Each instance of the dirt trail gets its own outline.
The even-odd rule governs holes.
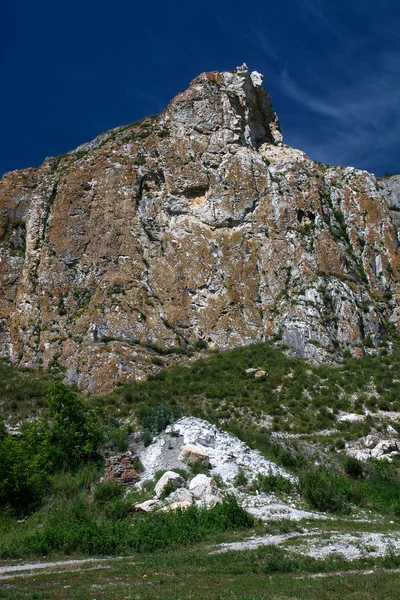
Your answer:
[[[4,579],[8,579],[15,576],[19,576],[19,574],[28,575],[33,571],[43,570],[49,572],[54,572],[53,569],[57,567],[75,567],[87,564],[96,564],[96,566],[90,568],[109,568],[107,564],[101,564],[121,560],[128,560],[133,557],[108,557],[106,558],[90,558],[71,560],[65,560],[46,562],[25,563],[14,565],[4,565],[0,566],[0,580]],[[70,572],[77,569],[70,568],[72,569],[66,568],[65,571]]]

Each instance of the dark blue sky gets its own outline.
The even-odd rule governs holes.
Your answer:
[[[161,111],[175,94],[185,88],[193,77],[206,70],[231,70],[243,62],[265,75],[265,83],[281,122],[285,142],[304,150],[313,158],[332,164],[354,165],[380,174],[400,171],[400,0],[305,0],[223,1],[219,0],[152,2],[85,0],[71,0],[63,3],[46,0],[3,0],[1,13],[0,56],[1,79],[0,86],[0,172],[37,165],[46,157],[64,153],[103,131]]]

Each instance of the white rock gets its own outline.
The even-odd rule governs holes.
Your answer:
[[[222,502],[222,499],[217,485],[214,479],[203,474],[199,474],[192,479],[189,485],[189,488],[197,504],[209,507]]]
[[[202,497],[210,486],[211,481],[216,485],[214,480],[210,477],[204,474],[198,474],[190,481],[189,485],[189,489],[192,493],[195,499],[198,499]]]
[[[199,463],[208,468],[209,462],[209,456],[205,450],[201,447],[192,445],[193,444],[188,444],[182,447],[179,456],[179,460],[187,464],[192,463]]]
[[[192,492],[187,489],[182,487],[173,492],[165,499],[168,504],[172,503],[181,502],[186,502],[190,504],[194,503],[193,502],[193,496]]]
[[[364,439],[364,444],[366,448],[370,448],[371,449],[375,447],[379,442],[379,437],[378,437],[375,435],[367,435]]]
[[[162,476],[157,483],[155,487],[155,491],[157,498],[160,498],[166,486],[169,485],[173,486],[175,489],[180,488],[184,485],[185,482],[181,475],[173,471],[166,471]]]
[[[163,512],[180,509],[185,510],[190,507],[193,503],[193,496],[191,492],[185,488],[180,488],[170,494],[165,501],[165,505],[162,509]]]
[[[154,498],[141,503],[139,503],[134,506],[135,510],[142,512],[150,512],[152,511],[159,506],[160,506],[160,504],[157,498]]]
[[[255,87],[264,85],[263,84],[263,82],[264,78],[262,74],[256,71],[253,71],[250,76],[253,84]]]
[[[293,481],[297,479],[286,471],[264,457],[259,451],[253,450],[246,444],[234,436],[218,428],[205,420],[194,417],[184,417],[167,427],[166,432],[155,437],[154,441],[141,452],[139,457],[144,468],[142,481],[152,479],[159,468],[156,464],[162,462],[166,452],[165,447],[161,443],[165,436],[171,436],[175,439],[181,438],[178,448],[183,444],[201,444],[200,440],[207,440],[207,451],[210,459],[209,476],[219,475],[225,484],[232,485],[233,481],[238,473],[239,469],[243,470],[247,478],[251,481],[257,477],[258,473],[262,475],[280,475]],[[178,458],[178,449],[175,458],[169,462],[167,468],[172,469],[184,466]]]

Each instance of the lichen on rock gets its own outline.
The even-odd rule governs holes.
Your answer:
[[[278,120],[259,73],[251,73],[244,64],[232,72],[203,73],[171,101],[164,113],[111,131],[59,158],[46,160],[41,167],[7,174],[0,180],[0,279],[3,287],[0,302],[0,351],[14,362],[26,366],[61,367],[67,381],[87,390],[108,391],[120,380],[140,380],[161,367],[187,360],[181,352],[198,344],[212,348],[226,348],[269,339],[282,339],[297,354],[322,363],[338,358],[346,351],[354,355],[375,349],[389,321],[400,328],[399,245],[395,222],[384,186],[369,173],[352,168],[330,167],[313,162],[304,153],[283,144]]]

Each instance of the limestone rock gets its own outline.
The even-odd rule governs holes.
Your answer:
[[[388,454],[398,450],[398,444],[397,440],[381,440],[371,451],[371,456],[374,458],[378,458],[386,454]]]
[[[192,493],[195,500],[199,505],[210,507],[223,502],[217,485],[214,479],[204,474],[199,474],[192,479],[189,485],[189,491]]]
[[[162,476],[157,483],[155,487],[155,493],[158,499],[160,498],[164,491],[167,486],[171,486],[176,489],[180,488],[184,485],[185,481],[181,475],[173,471],[166,471]]]
[[[260,370],[256,372],[254,376],[256,377],[254,378],[258,378],[267,376],[267,372],[263,370]]]
[[[140,380],[164,366],[188,362],[181,350],[193,349],[199,341],[221,349],[279,337],[294,353],[316,362],[327,362],[340,357],[344,349],[354,355],[374,351],[389,321],[400,330],[399,246],[394,212],[397,181],[378,181],[372,174],[349,167],[329,167],[313,162],[302,152],[283,144],[278,121],[259,73],[251,74],[245,64],[232,72],[204,72],[170,102],[164,113],[124,128],[116,128],[64,156],[45,160],[39,168],[5,174],[0,181],[0,352],[15,364],[32,367],[60,365],[66,369],[66,381],[88,390],[105,392],[112,389],[118,380]],[[157,346],[172,353],[158,357]]]
[[[181,448],[181,451],[178,459],[187,464],[194,463],[199,463],[208,468],[209,462],[209,456],[206,451],[202,448],[191,444],[187,444]]]
[[[184,510],[189,507],[193,504],[193,495],[188,489],[184,488],[180,488],[173,492],[167,497],[165,501],[165,505],[162,510],[165,511],[180,509]]]
[[[142,480],[151,480],[160,467],[166,465],[171,469],[184,467],[176,450],[188,445],[194,446],[197,450],[200,444],[209,457],[210,462],[208,474],[212,477],[217,475],[223,480],[224,484],[231,485],[241,469],[250,481],[257,478],[258,474],[265,476],[270,475],[278,475],[295,482],[294,477],[271,461],[267,460],[260,452],[254,450],[234,436],[218,428],[205,420],[194,417],[183,417],[167,427],[165,432],[156,436],[151,444],[140,452],[140,459],[143,465]],[[178,448],[172,450],[168,449],[168,439],[178,443]]]
[[[141,512],[151,512],[157,508],[159,508],[162,506],[160,501],[156,498],[152,498],[152,499],[145,501],[141,503],[137,503],[134,507],[136,511]]]

